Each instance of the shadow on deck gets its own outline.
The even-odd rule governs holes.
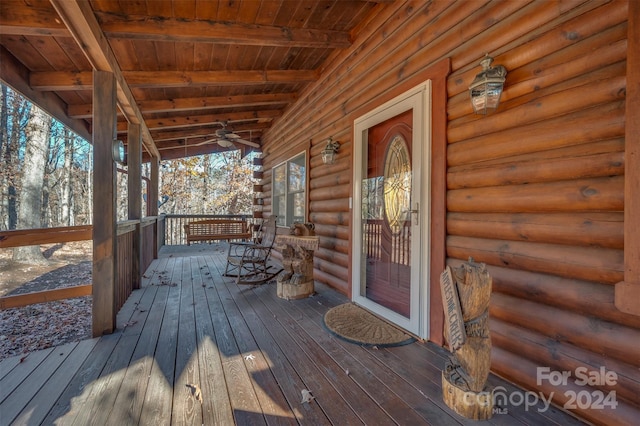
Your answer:
[[[307,299],[287,301],[276,297],[275,283],[256,287],[236,286],[231,279],[220,276],[224,268],[225,244],[164,247],[145,275],[142,288],[134,292],[118,315],[118,330],[111,335],[32,353],[22,358],[11,358],[0,362],[0,424],[112,424],[116,425],[147,424],[223,425],[240,424],[384,425],[449,424],[581,424],[577,420],[554,407],[502,406],[489,422],[472,422],[453,414],[442,401],[440,379],[447,352],[429,342],[392,348],[366,348],[338,340],[326,332],[322,325],[323,314],[332,307],[348,301],[345,297],[322,285],[316,285],[317,294]],[[508,393],[523,392],[492,375],[491,385],[505,387]],[[315,399],[308,403],[301,403],[303,388],[311,391]]]

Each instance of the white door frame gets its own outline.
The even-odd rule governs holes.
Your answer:
[[[429,334],[429,290],[430,206],[431,140],[431,81],[428,80],[360,117],[354,121],[354,143],[352,239],[353,243],[352,258],[352,301],[385,318],[421,338],[427,338]],[[412,209],[419,209],[418,215],[412,215],[410,319],[366,298],[362,291],[363,279],[366,275],[361,257],[363,253],[362,240],[362,198],[361,184],[367,157],[367,130],[376,125],[410,109],[413,110],[412,183]]]

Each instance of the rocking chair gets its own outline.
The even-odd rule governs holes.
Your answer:
[[[229,247],[226,266],[224,276],[231,277],[236,277],[236,284],[247,284],[254,285],[261,284],[270,280],[278,274],[282,269],[278,269],[268,264],[268,262],[275,239],[276,233],[276,216],[272,215],[262,223],[257,239],[253,242],[233,242],[229,243]]]

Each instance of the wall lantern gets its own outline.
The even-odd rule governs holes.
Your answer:
[[[112,142],[112,155],[113,161],[124,164],[125,163],[126,155],[125,147],[123,141],[121,140],[114,139]]]
[[[499,104],[501,95],[507,72],[506,68],[501,65],[490,67],[493,60],[487,53],[480,63],[483,69],[475,78],[469,87],[470,95],[473,108],[475,113],[485,115],[496,110]]]
[[[324,164],[333,164],[335,161],[335,157],[339,147],[339,142],[335,141],[334,142],[330,136],[325,147],[321,152],[322,158]]]

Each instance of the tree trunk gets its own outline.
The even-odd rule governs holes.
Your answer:
[[[0,230],[7,230],[9,225],[8,220],[8,192],[5,193],[4,188],[8,188],[7,181],[8,169],[6,160],[9,146],[8,145],[8,103],[7,99],[8,91],[6,85],[1,85],[0,102],[0,186],[3,190],[0,194],[0,217],[4,218],[0,224]]]
[[[16,185],[18,178],[18,149],[23,132],[22,126],[26,120],[26,114],[28,114],[28,106],[25,100],[10,90],[3,86],[3,112],[2,121],[0,125],[6,133],[3,136],[5,139],[2,161],[2,187],[8,189],[2,200],[4,217],[6,217],[6,229],[16,229],[17,225],[17,192]]]
[[[61,226],[72,226],[72,192],[71,188],[72,177],[73,147],[73,138],[68,129],[65,128],[64,133],[64,166],[62,171],[61,192]]]
[[[87,197],[85,197],[86,201],[87,223],[92,225],[93,211],[93,171],[93,156],[91,151],[87,156],[87,170],[92,171],[86,173],[87,183]]]
[[[40,208],[40,227],[53,226],[46,224],[51,224],[54,217],[49,209],[51,185],[50,180],[50,175],[51,171],[47,167],[46,161],[48,160],[48,155],[45,161],[45,170],[43,174],[42,195],[42,200]]]
[[[24,158],[18,214],[18,223],[21,229],[32,229],[41,227],[42,197],[45,167],[47,162],[51,119],[46,113],[34,105],[32,105],[26,131],[27,137]],[[26,263],[46,263],[39,246],[14,247],[13,260]]]

